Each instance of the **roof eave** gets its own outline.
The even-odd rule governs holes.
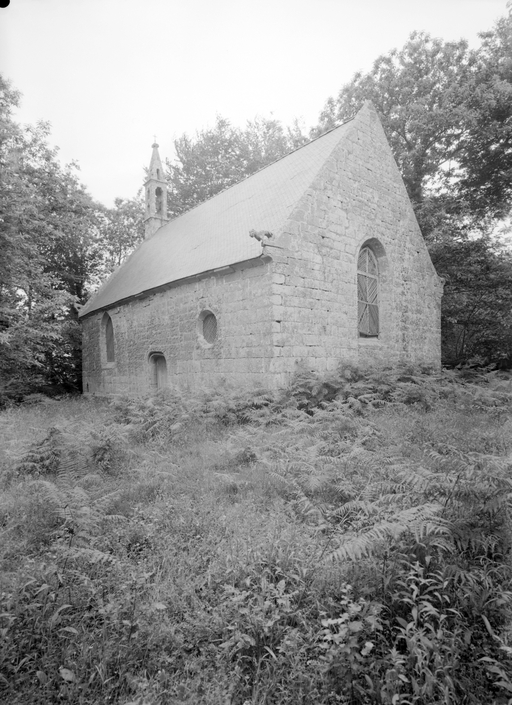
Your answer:
[[[251,258],[220,267],[194,274],[145,290],[108,304],[87,311],[83,314],[79,312],[79,318],[84,319],[100,311],[105,311],[161,292],[190,282],[209,277],[234,272],[240,269],[249,268],[257,266],[263,266],[272,260],[271,256],[266,250],[266,245],[261,254],[256,257]]]

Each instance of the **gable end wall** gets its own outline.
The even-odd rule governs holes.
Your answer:
[[[372,365],[423,364],[436,367],[440,366],[440,309],[442,286],[430,259],[399,172],[377,116],[370,106],[361,112],[295,209],[270,251],[273,257],[272,299],[275,352],[271,368],[284,384],[301,360],[320,372],[335,369],[342,360],[364,366]],[[359,338],[357,308],[357,256],[364,243],[386,255],[380,258],[380,334],[378,339]]]

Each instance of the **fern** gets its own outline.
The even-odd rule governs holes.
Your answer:
[[[426,375],[416,370],[365,372],[342,366],[325,379],[304,370],[290,388],[281,392],[226,390],[171,393],[150,399],[119,400],[104,409],[99,424],[96,404],[84,406],[92,420],[65,418],[51,436],[45,428],[29,448],[33,465],[5,478],[0,518],[3,528],[1,608],[0,699],[25,702],[81,699],[92,702],[156,699],[224,702],[227,694],[235,701],[385,703],[498,702],[511,685],[509,625],[512,620],[510,425],[497,423],[506,405],[485,406],[478,389],[493,390],[486,380],[457,381],[458,373]]]
[[[15,468],[15,472],[21,475],[27,474],[30,475],[38,474],[43,475],[50,475],[56,472],[59,466],[62,447],[62,432],[59,428],[52,427],[48,431],[45,437],[41,440],[32,444],[26,454],[20,458]]]
[[[72,545],[70,546],[61,546],[60,553],[61,558],[67,563],[71,562],[78,563],[84,562],[92,566],[103,565],[112,565],[118,562],[115,556],[98,549],[81,546]]]
[[[395,515],[394,521],[384,520],[374,524],[371,528],[345,541],[334,551],[329,556],[329,561],[336,562],[351,560],[359,560],[382,548],[383,544],[388,545],[395,543],[405,535],[409,534],[418,543],[427,541],[431,536],[449,535],[449,527],[446,521],[439,517],[440,505],[436,504],[423,504],[422,506],[414,507],[401,511]]]

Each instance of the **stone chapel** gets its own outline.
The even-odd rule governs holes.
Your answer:
[[[80,311],[83,330],[83,390],[90,394],[144,394],[170,386],[197,388],[224,384],[285,386],[300,362],[321,373],[335,369],[340,362],[378,366],[409,364],[440,365],[440,315],[442,283],[434,269],[398,169],[374,107],[368,102],[353,119],[326,133],[171,221],[167,216],[167,186],[156,143],[145,183],[146,238]]]

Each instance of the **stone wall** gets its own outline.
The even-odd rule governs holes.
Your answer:
[[[150,357],[153,352],[165,355],[169,385],[194,388],[209,387],[229,383],[246,386],[267,383],[272,351],[271,336],[271,306],[268,295],[270,277],[268,265],[260,259],[257,266],[245,266],[204,278],[196,279],[107,310],[113,322],[115,349],[115,362],[107,362],[102,330],[103,310],[83,318],[84,344],[83,356],[84,370],[83,384],[85,393],[108,394],[145,394],[155,389],[154,371]],[[207,343],[202,334],[201,312],[211,311],[217,317],[217,338],[213,344]]]
[[[440,366],[440,311],[442,284],[433,267],[397,167],[377,116],[369,105],[358,116],[292,214],[279,237],[267,248],[272,257],[272,291],[274,340],[276,348],[270,368],[284,385],[300,359],[319,372],[334,369],[341,360],[362,365],[426,364]],[[379,267],[379,299],[380,333],[378,338],[360,338],[358,333],[357,294],[357,258],[362,245],[368,245],[377,256]]]

